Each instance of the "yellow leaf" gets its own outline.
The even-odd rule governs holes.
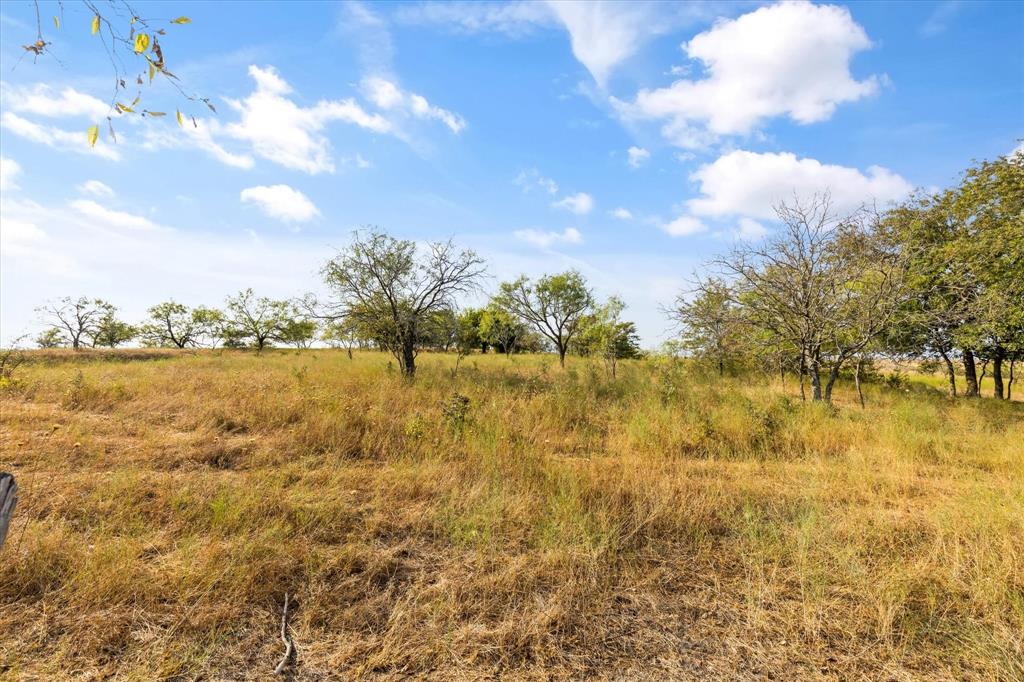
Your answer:
[[[93,18],[91,24],[91,33],[94,35],[98,33],[100,26],[100,17],[97,13]]]
[[[182,16],[175,19],[171,20],[171,23],[176,24],[187,24],[191,23],[191,19],[186,16]]]
[[[153,63],[150,60],[149,67],[149,80],[151,84],[155,75],[156,69]]]
[[[130,106],[133,107],[138,104],[140,100],[140,96],[137,96],[132,102]]]
[[[94,125],[89,127],[87,132],[87,136],[90,146],[94,147],[98,139],[99,129],[98,125]]]
[[[126,106],[120,103],[115,103],[115,108],[121,113],[134,113],[134,109],[128,106]]]
[[[153,111],[147,111],[148,115],[152,117],[162,117],[166,115],[166,113],[165,112]]]
[[[143,53],[149,48],[150,42],[150,38],[148,34],[144,33],[140,33],[135,36],[134,47],[134,51],[137,53]]]
[[[180,127],[183,127],[183,117],[180,111],[181,110],[176,110],[177,120],[178,123]]]
[[[54,23],[57,30],[59,30],[60,26],[60,22],[58,17],[54,14],[53,19]]]

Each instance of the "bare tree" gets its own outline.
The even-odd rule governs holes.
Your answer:
[[[422,255],[412,240],[400,240],[378,231],[355,232],[351,244],[323,266],[322,275],[336,298],[321,307],[321,316],[330,319],[345,319],[359,329],[362,336],[372,338],[395,356],[403,373],[409,378],[415,375],[415,360],[430,317],[454,306],[456,297],[474,290],[484,273],[484,261],[471,250],[458,251],[451,241],[428,244]]]
[[[783,227],[781,234],[758,245],[738,244],[727,257],[714,261],[735,283],[735,302],[743,306],[746,320],[800,350],[801,364],[810,376],[813,400],[831,401],[832,390],[844,363],[859,353],[891,323],[902,303],[904,260],[898,249],[892,248],[879,232],[875,215],[862,209],[840,219],[833,211],[828,193],[804,201],[797,199],[792,204],[782,203],[775,209]],[[827,378],[823,386],[822,375],[827,370]]]
[[[86,297],[75,299],[66,297],[50,302],[36,309],[50,325],[65,334],[72,347],[78,351],[96,333],[104,317],[113,314],[116,310],[113,305],[101,299],[90,299]]]

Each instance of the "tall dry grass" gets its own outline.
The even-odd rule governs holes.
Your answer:
[[[277,630],[285,591],[299,601],[292,623],[298,650],[298,679],[415,678],[795,679],[1021,679],[1024,675],[1024,409],[986,399],[950,401],[931,388],[867,386],[867,409],[843,386],[835,408],[801,403],[795,384],[747,377],[719,380],[681,362],[626,362],[614,382],[596,364],[574,361],[563,373],[549,357],[471,356],[453,377],[453,357],[424,356],[415,383],[405,382],[381,354],[315,351],[176,355],[133,363],[131,354],[106,361],[29,362],[1,393],[0,468],[16,473],[23,493],[0,563],[0,675],[12,679],[263,679],[282,652]]]

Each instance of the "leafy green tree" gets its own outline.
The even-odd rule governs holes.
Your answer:
[[[35,338],[35,342],[38,347],[42,349],[48,349],[64,347],[68,345],[67,338],[60,328],[50,327],[42,332]]]
[[[291,302],[256,296],[250,287],[227,299],[226,306],[227,333],[232,345],[237,343],[255,348],[258,353],[274,343],[283,341],[286,327],[293,321],[297,314],[295,307]]]
[[[736,299],[736,295],[722,279],[712,277],[705,280],[698,280],[696,288],[689,296],[682,294],[678,296],[673,307],[665,312],[679,326],[681,346],[686,352],[709,361],[717,368],[719,376],[723,376],[728,366],[738,364],[745,350],[742,308]]]
[[[218,310],[200,306],[191,309],[183,304],[170,300],[148,308],[149,321],[140,327],[139,334],[145,345],[156,347],[184,348],[215,344],[221,338],[225,320],[224,314]]]
[[[1024,352],[1024,152],[1019,152],[979,163],[967,171],[952,200],[952,209],[959,227],[957,238],[952,246],[956,257],[962,264],[962,274],[973,295],[970,317],[957,331],[957,337],[966,351],[978,352],[993,364],[994,398],[1005,398],[1003,364]]]
[[[280,342],[292,345],[300,349],[309,348],[316,337],[317,331],[317,324],[314,320],[296,317],[285,321],[282,327],[280,335]]]
[[[524,337],[527,331],[526,327],[519,319],[497,305],[493,304],[480,312],[478,331],[482,347],[492,346],[509,356],[516,351],[517,347]]]
[[[611,297],[606,303],[595,308],[594,312],[586,316],[582,329],[575,344],[581,354],[595,356],[602,359],[612,377],[616,378],[618,359],[635,358],[640,357],[639,339],[634,323],[621,320],[621,314],[626,306],[618,297]]]
[[[100,320],[91,338],[93,346],[101,346],[113,348],[133,340],[138,335],[139,331],[136,327],[120,320],[116,316],[114,311],[110,309]]]
[[[495,305],[518,318],[552,342],[558,354],[560,365],[564,367],[566,354],[573,339],[581,330],[585,316],[593,304],[593,296],[584,279],[577,271],[572,270],[561,274],[543,276],[533,284],[525,275],[514,281],[500,284],[499,292],[494,298]]]
[[[483,333],[481,326],[483,318],[485,314],[485,310],[481,308],[466,308],[459,314],[458,325],[458,330],[460,342],[479,349],[481,353],[486,353],[490,345]]]

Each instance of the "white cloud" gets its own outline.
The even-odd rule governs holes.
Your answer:
[[[147,218],[126,212],[109,209],[92,200],[80,199],[71,202],[70,207],[83,216],[94,220],[107,227],[120,228],[132,230],[159,230],[159,226]]]
[[[370,114],[352,99],[338,100],[322,100],[310,107],[301,107],[286,97],[293,89],[281,78],[273,67],[249,66],[249,74],[256,83],[256,90],[243,100],[227,100],[230,107],[239,113],[240,120],[211,130],[250,144],[254,154],[289,168],[312,174],[335,171],[328,140],[322,131],[330,121],[344,121],[377,133],[392,132],[392,123],[378,114]],[[237,157],[235,165],[242,165],[242,157]]]
[[[514,236],[521,240],[542,248],[546,248],[556,244],[579,244],[583,242],[582,235],[578,229],[570,227],[560,233],[555,231],[545,231],[533,229],[526,229],[515,231]]]
[[[964,4],[959,0],[945,0],[937,5],[924,23],[920,26],[919,33],[925,37],[931,37],[943,33],[954,18],[957,13],[961,10]]]
[[[127,320],[140,320],[153,303],[172,297],[189,305],[218,305],[226,296],[251,285],[259,294],[285,299],[316,283],[310,279],[298,282],[295,277],[315,272],[324,259],[322,237],[305,238],[294,233],[283,239],[271,232],[255,240],[243,231],[219,226],[215,232],[204,232],[198,229],[117,230],[101,217],[86,215],[65,205],[41,205],[30,200],[6,198],[0,207],[0,318],[0,327],[5,341],[35,328],[33,308],[47,299],[72,294],[94,296],[113,301]]]
[[[219,121],[197,118],[188,120],[181,128],[177,129],[160,124],[151,124],[144,134],[142,148],[152,151],[156,150],[192,147],[203,151],[218,161],[226,165],[242,169],[251,169],[254,165],[254,159],[248,154],[231,152],[214,140],[214,133],[223,129]]]
[[[368,99],[382,110],[399,112],[421,119],[432,119],[440,121],[456,134],[462,131],[466,125],[465,120],[458,114],[430,104],[425,97],[418,94],[404,91],[392,80],[379,76],[370,76],[363,79],[362,84],[363,89]]]
[[[557,194],[559,188],[557,183],[552,179],[542,176],[537,169],[522,170],[512,182],[521,188],[524,193],[528,193],[535,187],[539,188],[551,195]]]
[[[673,144],[686,148],[704,148],[723,135],[749,134],[768,118],[786,116],[803,125],[828,119],[839,104],[858,100],[877,92],[880,79],[874,75],[858,82],[849,71],[850,61],[856,53],[869,48],[872,43],[845,7],[784,1],[717,24],[682,46],[689,57],[702,63],[708,76],[698,80],[678,80],[666,88],[639,91],[633,103],[612,102],[626,118],[664,119],[662,134]]]
[[[554,15],[546,3],[531,1],[515,1],[506,3],[490,2],[431,2],[399,5],[395,18],[402,23],[417,25],[437,25],[448,26],[460,33],[498,32],[514,38],[527,35],[539,27],[551,27],[557,25]]]
[[[268,216],[287,222],[306,222],[316,217],[321,213],[308,197],[301,192],[287,185],[279,184],[271,186],[259,186],[243,189],[239,197],[243,203],[254,203]]]
[[[39,124],[19,116],[12,112],[8,111],[3,113],[0,123],[2,127],[21,137],[56,149],[70,151],[82,154],[89,154],[112,160],[120,160],[120,154],[117,150],[107,145],[102,139],[94,146],[90,146],[85,128],[79,132],[72,132],[51,126]]]
[[[807,197],[817,193],[830,192],[835,209],[841,212],[849,211],[866,202],[885,203],[903,198],[912,191],[913,186],[899,175],[879,166],[870,166],[865,173],[855,168],[825,164],[811,158],[797,158],[793,153],[759,153],[737,150],[721,156],[715,161],[701,167],[691,175],[691,180],[699,183],[702,196],[687,202],[689,210],[695,215],[710,216],[742,215],[753,218],[774,219],[774,207],[779,201],[799,197]]]
[[[700,3],[684,3],[674,4],[633,0],[607,0],[600,2],[584,2],[573,0],[549,0],[548,5],[569,34],[573,54],[588,70],[599,86],[603,89],[615,68],[638,51],[644,43],[658,35],[670,32],[695,20],[707,17],[708,8]]]
[[[650,152],[644,148],[632,146],[628,150],[628,165],[634,169],[638,168],[646,162],[650,157]]]
[[[99,197],[113,197],[115,193],[112,188],[97,180],[89,180],[75,187],[79,192],[85,194],[90,194]]]
[[[0,157],[0,190],[11,190],[18,189],[18,185],[15,183],[14,178],[21,173],[21,166],[15,160],[5,157]]]
[[[670,222],[662,225],[661,228],[670,235],[675,236],[687,236],[706,231],[707,227],[702,221],[692,216],[686,215],[678,217]]]
[[[107,118],[111,106],[94,97],[78,91],[71,87],[66,87],[58,93],[47,84],[37,84],[31,87],[10,86],[3,82],[0,86],[4,99],[4,108],[11,111],[38,115],[48,117],[67,117],[82,116],[93,119]]]
[[[621,220],[632,220],[633,216],[631,212],[627,209],[622,207],[619,207],[609,212],[611,216]]]
[[[760,239],[767,235],[768,231],[761,223],[749,218],[743,217],[738,222],[737,230],[735,234],[739,239],[751,241],[755,241]]]
[[[584,215],[590,213],[594,206],[594,200],[590,195],[584,192],[580,192],[573,195],[567,196],[560,200],[553,203],[553,207],[567,210],[578,215]]]

